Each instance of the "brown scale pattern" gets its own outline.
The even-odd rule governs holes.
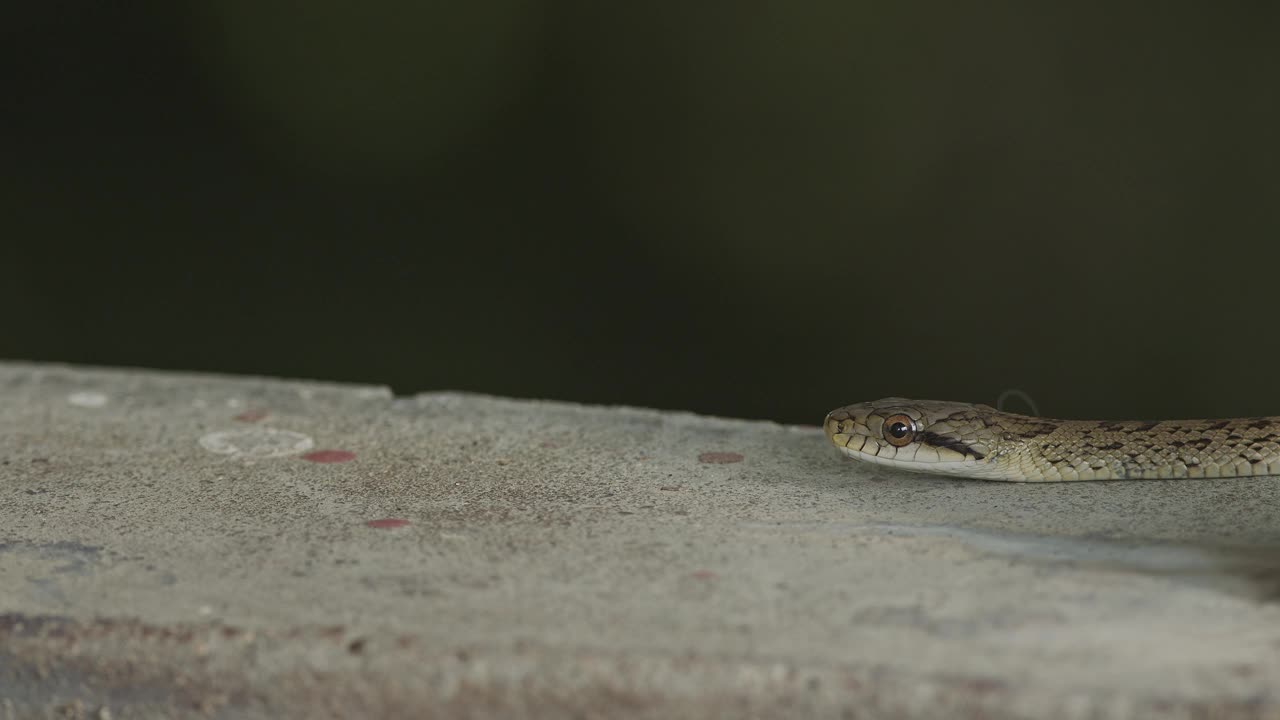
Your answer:
[[[1280,417],[1169,421],[1081,421],[1048,419],[1001,412],[983,405],[892,398],[838,408],[828,415],[824,426],[831,441],[850,457],[912,470],[992,480],[1037,481],[1203,478],[1280,475]],[[909,416],[915,424],[909,442],[900,448],[887,441],[884,430],[885,419],[897,415]]]

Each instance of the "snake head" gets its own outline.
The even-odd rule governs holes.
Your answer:
[[[855,459],[909,470],[972,476],[996,449],[1000,434],[993,426],[993,418],[1001,413],[988,406],[936,401],[919,401],[901,398],[886,398],[880,400],[850,405],[834,410],[827,415],[824,426],[827,437],[844,454]]]

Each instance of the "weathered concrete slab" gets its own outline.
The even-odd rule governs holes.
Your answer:
[[[828,448],[820,430],[624,408],[591,407],[443,393],[395,400],[386,389],[253,379],[85,369],[0,363],[0,717],[644,717],[1280,717],[1280,481],[1251,480],[1008,485],[937,479],[853,464]]]

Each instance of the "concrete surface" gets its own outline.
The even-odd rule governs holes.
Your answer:
[[[1280,718],[1280,481],[1248,480],[1010,485],[938,479],[853,463],[838,456],[817,429],[671,413],[439,393],[396,399],[384,388],[0,363],[0,718],[357,718],[709,718],[716,717],[965,718]],[[861,398],[832,396],[831,407]]]

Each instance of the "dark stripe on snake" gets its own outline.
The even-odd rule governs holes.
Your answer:
[[[967,456],[972,457],[976,460],[982,460],[985,455],[961,441],[931,432],[926,431],[918,434],[918,440],[929,446],[949,449]]]

